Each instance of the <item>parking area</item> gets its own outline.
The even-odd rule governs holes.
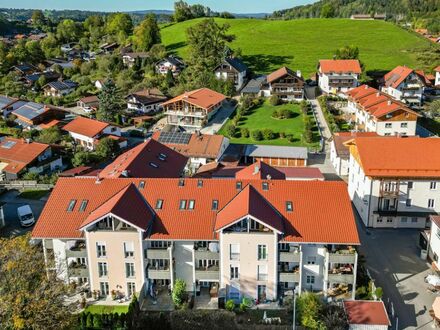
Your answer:
[[[384,295],[383,299],[391,315],[393,323],[393,329],[426,329],[433,328],[433,322],[428,313],[437,294],[430,293],[427,289],[427,285],[424,281],[424,277],[432,272],[429,263],[420,258],[420,250],[418,246],[419,236],[419,230],[407,229],[367,229],[359,224],[359,232],[362,244],[360,251],[366,258],[366,265],[371,275],[375,280],[375,285],[383,288]]]
[[[37,221],[47,200],[47,196],[42,198],[38,200],[30,199],[25,199],[18,197],[20,192],[16,190],[10,190],[0,195],[0,202],[6,203],[3,205],[3,209],[5,220],[5,227],[0,230],[0,236],[7,237],[22,235],[27,232],[32,230],[33,226],[25,228],[21,227],[18,219],[17,212],[17,208],[22,205],[29,204],[33,212],[35,218]]]

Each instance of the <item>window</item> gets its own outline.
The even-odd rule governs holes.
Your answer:
[[[307,275],[306,278],[306,283],[309,284],[314,284],[315,282],[315,276],[311,275]]]
[[[179,179],[178,186],[183,187],[185,182],[184,179]]]
[[[265,245],[258,245],[258,260],[267,260],[267,246]]]
[[[258,269],[257,278],[258,281],[266,281],[268,276],[267,273],[267,265],[258,265],[257,268]]]
[[[392,123],[386,123],[385,126],[385,128],[392,128]]]
[[[135,283],[131,282],[127,282],[127,293],[128,297],[131,297],[136,291],[135,287]]]
[[[240,248],[239,244],[230,244],[230,260],[239,260],[240,254]]]
[[[390,133],[385,133],[384,136],[390,136],[392,134]]]
[[[316,264],[316,257],[314,256],[308,256],[307,259],[307,264],[312,265]]]
[[[387,217],[387,223],[392,223],[393,222],[393,218],[391,217]]]
[[[84,212],[87,206],[88,202],[88,200],[82,200],[82,201],[80,205],[79,212]]]
[[[413,183],[414,182],[410,181],[408,183],[408,189],[412,189],[413,187]]]
[[[98,262],[98,273],[99,277],[103,277],[108,276],[108,270],[107,263],[105,262]]]
[[[189,210],[193,210],[194,209],[195,201],[193,200],[189,200],[188,204],[188,208]]]
[[[123,243],[124,247],[124,252],[125,258],[130,258],[134,257],[134,246],[133,242],[125,242]]]
[[[101,296],[108,296],[109,294],[109,286],[108,282],[100,282],[100,292]]]
[[[401,123],[400,127],[403,128],[407,128],[408,127],[408,123]]]
[[[417,223],[418,222],[418,218],[416,217],[412,217],[411,220],[412,223]]]
[[[286,211],[288,212],[292,212],[293,210],[293,203],[291,201],[287,201],[286,204]]]
[[[213,200],[212,203],[212,210],[218,210],[218,200]]]
[[[126,275],[127,278],[134,277],[135,275],[134,263],[125,263]]]
[[[162,199],[158,199],[156,202],[155,210],[156,209],[162,209],[163,205],[163,201]]]
[[[434,181],[435,182],[430,182],[430,190],[435,190],[436,188],[436,182]]]
[[[406,207],[411,207],[412,205],[412,200],[410,199],[406,199]]]
[[[407,217],[401,217],[401,223],[407,223],[407,219],[408,221]]]
[[[263,182],[262,185],[262,190],[266,191],[269,190],[269,186],[268,182]]]
[[[181,210],[187,209],[186,208],[187,201],[185,200],[180,200],[179,207],[180,211]]]
[[[241,190],[242,188],[242,182],[238,181],[237,183],[236,181],[236,188],[237,190]]]
[[[428,199],[428,208],[434,208],[435,206],[435,200],[433,199]]]
[[[235,266],[230,266],[230,278],[231,280],[235,279],[239,279],[239,268]]]
[[[377,219],[377,223],[382,223],[383,222],[383,218],[382,217],[378,217]]]
[[[96,243],[97,252],[97,256],[98,258],[101,257],[106,257],[106,247],[105,243],[99,242]]]
[[[145,181],[140,181],[138,187],[140,189],[144,189],[145,187]]]
[[[75,206],[76,202],[76,201],[77,200],[74,199],[70,200],[70,201],[68,205],[67,211],[70,212],[72,212]]]
[[[203,180],[201,180],[199,179],[197,183],[197,187],[199,187],[199,188],[203,187]]]

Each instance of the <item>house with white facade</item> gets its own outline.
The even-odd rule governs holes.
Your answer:
[[[401,102],[395,100],[387,94],[379,92],[378,90],[367,85],[362,85],[347,92],[348,104],[348,109],[355,117],[355,131],[374,132],[382,136],[402,135],[403,136],[412,136],[416,135],[417,120],[420,115]]]
[[[384,76],[383,83],[381,90],[389,95],[396,100],[400,101],[414,108],[420,108],[423,102],[423,93],[425,85],[424,78],[422,77],[414,70],[405,66],[398,66]]]
[[[60,178],[32,232],[32,239],[41,240],[48,268],[58,270],[57,275],[67,283],[75,282],[91,291],[97,291],[103,304],[113,299],[110,292],[115,291],[118,297],[130,297],[135,293],[144,295],[147,303],[155,300],[155,292],[166,292],[179,279],[185,280],[187,292],[196,299],[216,297],[240,301],[245,296],[259,303],[275,300],[293,291],[322,291],[326,297],[338,294],[339,287],[344,287],[354,297],[356,286],[357,255],[356,246],[360,244],[354,217],[345,183],[320,181],[255,180],[179,178],[125,178],[101,179],[83,178]]]
[[[214,73],[217,79],[226,81],[227,80],[233,82],[236,90],[239,91],[243,86],[247,79],[248,68],[243,62],[242,60],[236,57],[227,57],[214,69]]]
[[[439,66],[434,69],[435,73],[435,80],[434,84],[436,87],[440,87],[440,66]]]
[[[82,146],[86,150],[94,151],[101,138],[107,137],[116,140],[121,148],[127,147],[127,140],[121,136],[121,131],[119,127],[100,121],[79,116],[63,127],[63,130],[67,131],[77,145]]]
[[[127,103],[127,107],[128,111],[134,111],[132,112],[147,114],[152,113],[154,114],[162,109],[162,103],[168,99],[159,89],[155,88],[144,88],[146,89],[139,90],[130,94],[126,97]]]
[[[261,94],[266,97],[269,97],[274,95],[278,96],[280,100],[285,101],[299,101],[304,99],[304,80],[302,76],[300,70],[295,72],[286,67],[282,67],[268,75],[266,79],[261,88]]]
[[[43,85],[44,94],[45,96],[60,97],[64,96],[71,93],[76,89],[78,85],[77,83],[70,80],[66,80],[62,81],[54,81],[50,82],[44,86]]]
[[[179,58],[175,56],[171,55],[170,55],[156,63],[155,68],[156,66],[156,72],[160,74],[165,75],[170,71],[172,72],[173,76],[175,76],[179,75],[181,71],[185,68],[185,65],[183,61]]]
[[[440,253],[440,216],[431,216],[430,218],[431,226],[430,230],[428,233],[428,249],[427,254],[432,261],[435,267],[435,268],[440,269],[440,263],[439,259]]]
[[[345,143],[349,148],[350,154],[348,185],[349,195],[365,226],[379,228],[425,228],[429,223],[429,216],[438,214],[440,210],[440,157],[438,151],[440,147],[440,139],[432,138],[406,137],[357,137]]]
[[[354,59],[346,60],[340,60],[333,59],[329,60],[319,60],[317,78],[319,86],[323,93],[344,96],[344,93],[358,86],[360,77],[362,70],[359,61]]]
[[[122,55],[122,58],[124,65],[131,68],[135,63],[137,61],[142,61],[142,60],[150,57],[149,53],[147,52],[127,52]]]

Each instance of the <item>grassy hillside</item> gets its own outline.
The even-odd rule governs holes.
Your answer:
[[[428,46],[430,42],[390,23],[379,21],[354,21],[347,19],[305,19],[285,21],[272,21],[252,19],[237,19],[233,20],[217,19],[218,23],[227,23],[231,25],[230,32],[237,37],[232,43],[232,48],[241,48],[244,60],[254,71],[267,73],[285,64],[295,70],[300,69],[306,77],[314,72],[319,59],[332,58],[335,49],[347,45],[354,45],[359,47],[361,60],[365,63],[367,71],[388,70],[400,64],[415,67],[419,66],[412,50]],[[174,51],[184,58],[187,54],[186,39],[186,29],[200,20],[191,20],[161,28],[162,40],[170,51]]]

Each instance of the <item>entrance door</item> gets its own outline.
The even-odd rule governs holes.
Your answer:
[[[258,299],[260,302],[264,302],[266,299],[266,285],[258,285],[257,289],[258,293]]]

